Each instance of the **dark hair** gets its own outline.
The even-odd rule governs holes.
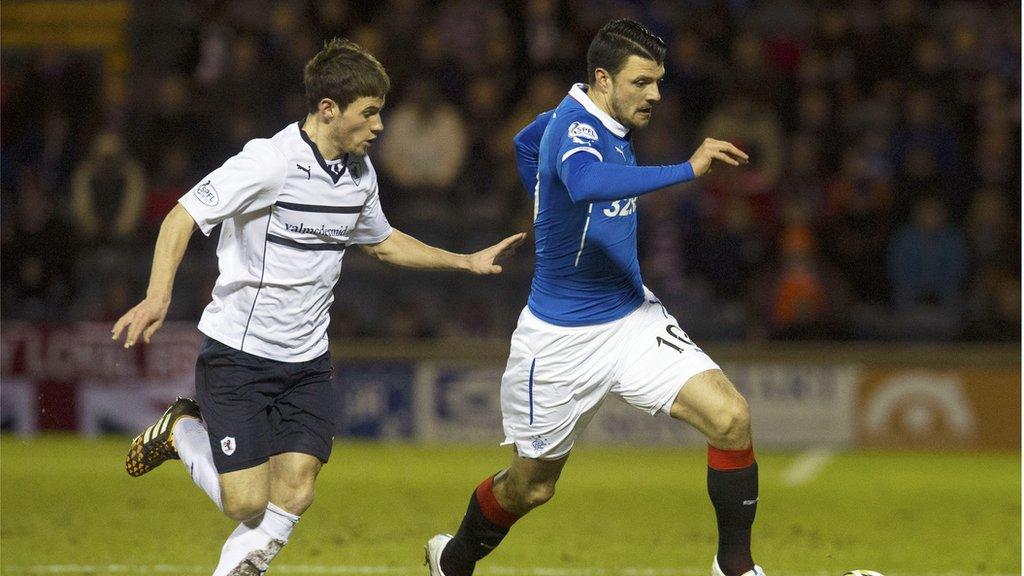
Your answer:
[[[320,100],[327,98],[334,100],[342,110],[360,97],[377,97],[384,98],[390,89],[390,80],[384,68],[375,57],[358,45],[344,38],[335,38],[325,44],[323,49],[307,62],[304,71],[304,81],[308,111],[312,113],[316,111]]]
[[[637,22],[625,18],[606,23],[596,34],[589,47],[587,55],[588,74],[589,82],[593,84],[596,80],[595,72],[597,68],[603,68],[614,76],[621,70],[629,56],[633,55],[652,60],[660,64],[664,62],[666,51],[666,46],[664,41]]]

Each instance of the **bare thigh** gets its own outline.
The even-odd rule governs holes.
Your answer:
[[[692,377],[682,386],[669,411],[672,417],[690,424],[706,436],[711,444],[721,449],[745,449],[750,445],[749,412],[746,401],[721,370],[708,370]]]
[[[225,514],[232,519],[249,524],[259,522],[265,509],[270,493],[270,462],[265,462],[254,467],[230,472],[219,475],[222,500]]]

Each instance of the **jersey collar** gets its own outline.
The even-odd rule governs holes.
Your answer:
[[[583,106],[586,111],[598,118],[609,131],[620,138],[625,138],[629,130],[616,120],[599,108],[589,97],[587,93],[588,85],[581,83],[576,83],[569,92],[569,95]]]
[[[302,127],[304,121],[300,121],[296,124],[301,136],[301,137],[310,147],[319,165],[329,176],[336,185],[346,171],[349,158],[347,152],[340,163],[334,166],[326,162],[315,143],[309,137]]]

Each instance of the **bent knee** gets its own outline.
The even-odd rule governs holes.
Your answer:
[[[303,513],[312,503],[316,492],[311,484],[310,486],[296,487],[292,489],[275,494],[275,496],[272,500],[275,505],[291,513],[299,515]]]
[[[247,522],[256,519],[264,513],[267,505],[267,499],[245,495],[236,495],[222,494],[223,507],[223,511],[226,516],[238,522]]]
[[[749,408],[744,398],[740,394],[735,394],[724,405],[711,416],[710,421],[709,439],[713,444],[730,449],[741,449],[746,447],[750,439],[750,415]]]
[[[271,500],[274,504],[293,514],[301,514],[312,504],[315,494],[315,474],[288,475],[287,477],[273,480]]]
[[[552,499],[555,493],[555,485],[552,483],[536,483],[528,485],[522,494],[520,499],[523,506],[529,509],[538,507],[546,503]]]

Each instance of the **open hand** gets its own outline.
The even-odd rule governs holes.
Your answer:
[[[516,247],[522,243],[526,237],[526,233],[519,233],[506,238],[500,242],[488,248],[469,255],[469,272],[476,274],[497,274],[502,272],[502,267],[496,264],[497,261],[511,255],[515,252]]]
[[[689,160],[693,169],[695,177],[699,177],[711,171],[712,163],[718,161],[735,166],[748,163],[749,159],[748,155],[729,142],[717,140],[710,138],[706,138]]]
[[[141,335],[144,342],[148,345],[152,336],[162,325],[168,309],[168,302],[162,302],[158,300],[147,298],[131,309],[120,318],[116,322],[112,329],[112,339],[116,341],[120,339],[122,332],[127,328],[124,345],[125,349],[133,346]]]

